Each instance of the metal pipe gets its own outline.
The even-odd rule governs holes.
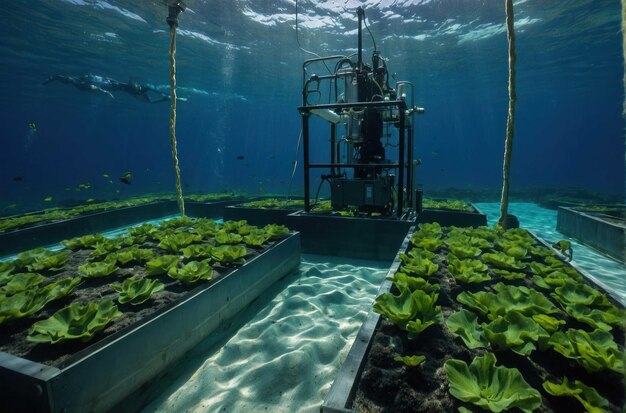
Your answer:
[[[381,108],[397,106],[401,113],[407,109],[405,101],[399,100],[395,100],[393,101],[385,101],[363,102],[344,103],[322,104],[307,106],[302,106],[298,107],[298,111],[302,113],[307,113],[314,109],[340,109],[363,108]]]
[[[303,162],[304,184],[304,201],[305,211],[308,212],[310,211],[309,186],[309,119],[308,115],[303,114],[302,117],[303,148]]]
[[[330,125],[331,130],[330,133],[330,155],[331,153],[330,161],[331,159],[330,173],[333,177],[335,174],[335,169],[334,165],[336,162],[336,156],[335,152],[336,142],[336,124],[332,123]]]
[[[404,186],[404,177],[405,147],[405,114],[404,110],[399,110],[399,161],[400,165],[398,173],[397,196],[398,203],[397,208],[397,216],[401,217],[402,213],[404,198],[403,190]]]
[[[334,166],[337,167],[344,167],[348,168],[355,167],[367,167],[389,169],[395,169],[400,167],[399,163],[374,164],[370,163],[354,163],[350,164],[346,163],[310,163],[308,168],[329,168]]]
[[[357,8],[358,24],[358,54],[357,69],[359,72],[363,69],[362,52],[362,23],[364,16],[364,10],[361,6]]]

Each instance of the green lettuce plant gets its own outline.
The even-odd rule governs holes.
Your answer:
[[[416,313],[413,319],[408,322],[405,328],[409,334],[409,338],[414,338],[425,329],[434,324],[443,322],[443,315],[440,306],[435,306],[440,294],[434,293],[429,294],[421,290],[416,290],[411,293],[411,297],[416,306]]]
[[[73,304],[58,311],[52,316],[45,320],[37,322],[31,326],[28,332],[27,340],[31,342],[42,343],[49,343],[53,344],[65,340],[81,339],[84,341],[91,339],[96,332],[102,330],[106,325],[122,316],[122,314],[112,300],[105,300],[98,303],[93,302],[86,305]]]
[[[214,271],[210,265],[205,261],[191,261],[180,268],[175,267],[171,267],[168,273],[169,276],[190,285],[201,280],[207,281],[212,279]]]
[[[509,311],[517,311],[526,316],[530,317],[535,314],[552,314],[559,311],[543,294],[523,286],[518,287],[501,283],[497,283],[494,287],[496,293],[482,291],[475,293],[465,291],[457,296],[457,301],[471,308],[476,310],[490,320],[494,320],[499,316],[503,316]]]
[[[462,401],[470,403],[492,412],[500,412],[505,410],[517,408],[526,413],[530,413],[541,405],[541,396],[539,392],[531,387],[524,379],[518,369],[501,366],[496,366],[496,356],[492,353],[488,353],[483,356],[475,357],[469,367],[464,361],[452,359],[446,361],[444,368],[449,381],[449,392],[456,398]]]
[[[8,297],[4,296],[0,296],[0,324],[10,319],[21,318],[38,312],[48,303],[52,301],[66,296],[72,292],[81,281],[79,276],[74,278],[66,278],[44,286],[20,292]]]
[[[583,304],[576,304],[572,305],[568,305],[564,307],[565,312],[573,318],[579,321],[587,324],[593,328],[605,331],[612,331],[613,326],[623,324],[626,317],[623,310],[613,307],[606,310],[593,309]]]
[[[422,355],[404,356],[396,355],[393,360],[400,362],[409,367],[415,367],[419,365],[424,361],[425,361],[426,357]]]
[[[441,237],[443,230],[440,224],[436,222],[431,223],[424,223],[418,224],[418,231],[414,232],[413,238],[432,237],[437,238]]]
[[[526,264],[522,262],[517,260],[513,257],[501,252],[496,252],[494,253],[487,253],[483,254],[481,258],[485,262],[493,265],[500,269],[511,270],[520,270],[525,268]]]
[[[242,242],[243,237],[237,233],[233,232],[227,232],[224,230],[217,232],[214,237],[216,243],[220,245],[225,244],[237,244]]]
[[[514,272],[506,270],[498,269],[492,269],[492,272],[500,277],[510,281],[514,280],[518,280],[526,278],[526,276],[524,273]]]
[[[453,336],[461,338],[467,347],[471,349],[482,347],[488,347],[489,343],[484,336],[484,332],[483,329],[479,323],[477,315],[469,311],[463,309],[450,315],[446,321],[446,325]]]
[[[597,372],[605,370],[611,370],[624,375],[624,353],[620,351],[611,334],[605,331],[599,330],[595,330],[590,333],[583,330],[569,329],[565,333],[560,331],[555,332],[549,340],[548,343],[554,350],[567,358],[574,359],[589,372]]]
[[[503,316],[499,316],[495,320],[488,324],[483,324],[483,328],[485,337],[491,344],[494,349],[504,350],[509,349],[518,354],[523,355],[529,355],[532,351],[536,349],[535,343],[545,344],[550,336],[538,323],[531,318],[527,317],[516,311],[509,311]]]
[[[78,267],[78,273],[81,277],[86,278],[91,278],[104,277],[109,275],[113,273],[119,269],[116,265],[116,261],[113,260],[109,261],[102,261],[85,264]]]
[[[414,291],[418,289],[429,293],[438,291],[440,288],[440,284],[430,284],[426,279],[418,277],[413,277],[408,275],[401,272],[396,272],[392,277],[388,277],[387,280],[391,281],[397,286],[399,290],[404,289],[409,289],[410,291]]]
[[[121,248],[122,246],[122,240],[118,238],[119,239],[105,239],[93,245],[93,249],[90,255],[91,259],[95,259],[97,260]]]
[[[268,237],[272,240],[283,238],[289,236],[289,230],[285,225],[267,224],[263,229]]]
[[[46,278],[37,273],[18,273],[11,276],[8,282],[0,287],[0,295],[9,296],[20,292],[29,290],[37,286],[46,280]]]
[[[193,244],[186,247],[181,250],[181,251],[186,258],[203,259],[211,257],[211,253],[213,246],[210,244]]]
[[[384,293],[377,297],[373,306],[373,311],[386,317],[400,328],[409,332],[411,337],[416,335],[432,324],[442,321],[443,317],[440,306],[434,306],[438,298],[438,294],[428,294],[421,290],[416,290],[412,292],[408,289],[402,289],[399,296],[395,296],[390,292]]]
[[[116,262],[123,266],[133,263],[144,263],[152,259],[155,254],[152,250],[139,248],[138,246],[134,246],[121,249],[115,252],[111,253],[106,257],[106,261],[111,261]]]
[[[282,200],[275,198],[271,198],[267,199],[247,202],[240,205],[240,206],[250,208],[273,209],[296,209],[304,207],[304,201],[300,200]]]
[[[536,314],[532,316],[532,319],[540,325],[545,331],[549,333],[553,333],[559,329],[561,325],[567,324],[564,320],[561,320],[546,314]]]
[[[176,255],[161,255],[151,260],[146,263],[147,273],[151,275],[155,275],[164,274],[168,273],[172,267],[178,267],[180,257]]]
[[[180,217],[160,222],[159,227],[163,229],[170,229],[185,228],[193,225],[195,220],[186,216]]]
[[[211,255],[213,259],[221,264],[242,264],[246,262],[244,258],[247,254],[247,250],[245,246],[241,245],[219,245],[221,246],[214,247],[211,251]]]
[[[453,244],[449,246],[450,252],[457,257],[462,259],[469,258],[473,258],[478,256],[481,254],[481,250],[478,248],[470,246],[457,244]]]
[[[25,268],[29,265],[34,263],[40,256],[44,256],[50,254],[50,251],[43,248],[37,248],[19,253],[14,261],[15,268]]]
[[[199,235],[193,234],[186,232],[176,232],[178,233],[169,234],[164,236],[159,243],[158,246],[160,248],[170,252],[174,252],[178,253],[185,247],[193,243],[201,240],[201,237]]]
[[[61,244],[65,247],[71,250],[76,251],[82,249],[92,248],[96,243],[101,242],[106,238],[100,234],[90,234],[84,236],[72,238],[70,239],[61,241]]]
[[[561,384],[548,381],[545,381],[542,385],[546,392],[554,396],[567,397],[575,397],[582,405],[587,413],[604,413],[608,412],[609,402],[598,393],[595,388],[586,385],[580,381],[575,379],[573,383],[570,383],[567,377],[563,377]]]
[[[400,259],[404,262],[409,262],[413,259],[427,259],[433,261],[435,260],[436,254],[432,252],[427,250],[414,248],[408,251],[407,254],[400,253]]]
[[[158,228],[154,225],[146,223],[144,224],[130,228],[128,231],[129,235],[136,237],[151,237],[152,234],[158,231]]]
[[[568,261],[571,261],[573,257],[573,250],[570,242],[566,240],[561,240],[552,245],[553,249],[554,248],[566,257]]]
[[[129,304],[136,305],[141,304],[151,298],[153,294],[164,289],[165,285],[158,280],[153,280],[146,278],[142,278],[138,279],[134,278],[129,278],[120,283],[114,283],[110,286],[120,294],[118,300],[120,304],[131,303]]]
[[[69,251],[64,251],[56,253],[48,252],[44,254],[37,256],[33,262],[27,266],[28,271],[32,272],[49,271],[60,271],[65,264],[69,261],[70,255]]]
[[[247,226],[247,221],[245,220],[239,220],[237,221],[225,221],[222,227],[224,231],[231,233],[231,232],[236,233],[238,233],[239,228],[245,226]]]
[[[203,239],[212,239],[217,232],[221,230],[221,226],[217,224],[214,221],[206,219],[208,220],[200,220],[195,222],[193,227],[188,231],[194,234],[199,235]]]
[[[264,231],[253,231],[243,237],[243,240],[246,245],[250,247],[259,248],[265,244],[269,238]]]
[[[430,276],[435,273],[439,269],[439,265],[426,258],[422,258],[418,256],[410,257],[405,255],[400,257],[402,261],[401,271],[406,274],[410,276],[416,276],[426,278]]]
[[[474,212],[474,210],[470,204],[464,201],[460,200],[446,199],[448,200],[435,200],[427,198],[422,199],[422,207],[429,209],[438,209],[459,211],[470,212]]]
[[[448,254],[447,258],[448,264],[448,269],[455,278],[457,280],[466,283],[478,283],[490,280],[491,278],[487,273],[487,266],[479,260],[469,259],[465,259],[461,260],[452,254]]]
[[[585,284],[581,283],[566,282],[565,284],[559,287],[555,288],[555,292],[550,295],[560,303],[563,308],[579,304],[584,305],[599,305],[601,306],[609,304],[605,296],[593,288]]]
[[[433,252],[439,249],[442,244],[442,240],[438,238],[431,237],[425,236],[427,237],[414,237],[412,238],[412,242],[415,247],[418,248]]]

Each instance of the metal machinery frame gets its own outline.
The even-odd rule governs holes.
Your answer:
[[[309,212],[311,208],[310,195],[310,169],[330,168],[329,175],[321,175],[322,183],[327,180],[331,187],[331,202],[334,210],[348,205],[357,207],[361,212],[376,212],[386,215],[393,215],[394,209],[398,218],[402,217],[405,208],[411,209],[414,205],[413,119],[414,113],[424,113],[424,109],[413,106],[414,88],[412,83],[405,81],[397,81],[394,88],[389,87],[389,76],[385,60],[375,48],[372,57],[372,67],[362,61],[362,25],[364,21],[364,10],[360,6],[357,10],[358,22],[358,43],[357,62],[353,62],[350,56],[334,55],[306,60],[303,64],[302,106],[298,107],[302,119],[302,126],[305,212]],[[310,163],[310,141],[309,118],[315,114],[330,123],[330,163]],[[398,128],[398,161],[392,161],[385,158],[385,151],[382,142],[384,128],[391,126]],[[309,104],[309,95],[321,96],[321,83],[329,87],[329,102],[334,95],[335,103]],[[307,68],[315,63],[324,65],[330,74],[326,75],[311,74],[307,79]],[[346,127],[346,136],[338,141],[337,136],[337,126],[340,122]],[[346,162],[341,162],[341,142],[346,144]],[[327,65],[331,62],[335,63],[334,73]],[[391,174],[390,170],[397,170],[397,183],[395,175]],[[410,91],[410,105],[407,105],[407,95]],[[345,170],[352,171],[350,177]],[[395,184],[396,200],[393,195]]]

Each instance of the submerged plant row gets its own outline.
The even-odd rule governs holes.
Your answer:
[[[175,199],[174,195],[158,195],[119,200],[93,203],[67,208],[58,207],[45,209],[45,210],[2,218],[0,218],[0,233],[6,231],[23,228],[37,224],[67,219],[90,213],[98,212],[126,207],[137,206],[160,201],[166,201]],[[197,194],[185,196],[185,201],[200,202],[213,202],[221,200],[237,198],[242,198],[243,195],[230,192],[228,193],[204,194]]]
[[[624,404],[624,310],[586,280],[576,270],[522,229],[503,230],[499,228],[443,228],[436,224],[422,224],[414,234],[408,254],[400,254],[401,268],[391,277],[392,289],[376,298],[373,309],[383,316],[377,330],[359,386],[354,407],[359,411],[418,412],[450,411],[469,412],[483,411],[564,412],[621,412]]]
[[[61,241],[65,248],[56,252],[40,249],[23,252],[14,259],[0,263],[0,350],[21,357],[54,364],[85,344],[70,344],[53,350],[50,345],[89,341],[97,332],[112,333],[158,310],[196,286],[227,274],[250,258],[259,254],[276,240],[287,236],[290,232],[285,226],[271,225],[261,228],[249,225],[244,221],[227,221],[220,225],[209,219],[179,218],[163,222],[158,226],[146,224],[132,228],[124,235],[114,238],[107,238],[99,234],[89,235]]]

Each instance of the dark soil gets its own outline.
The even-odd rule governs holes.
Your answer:
[[[9,320],[0,325],[0,351],[29,360],[56,367],[62,368],[128,330],[134,328],[172,306],[191,291],[209,286],[224,276],[234,271],[235,267],[224,267],[214,266],[215,273],[211,281],[202,281],[190,286],[164,275],[148,275],[144,267],[130,264],[107,277],[86,279],[69,295],[59,300],[48,303],[44,308],[34,315],[20,319]],[[62,308],[74,303],[83,304],[100,301],[104,299],[112,299],[123,315],[85,342],[79,340],[65,341],[54,344],[40,343],[33,343],[26,340],[30,326],[35,322],[46,319]],[[151,299],[139,305],[120,304],[117,300],[119,294],[109,285],[114,282],[121,281],[130,277],[140,278],[145,277],[158,278],[166,287],[153,295]],[[78,266],[87,263],[91,250],[81,250],[72,253],[70,260],[64,266],[62,272],[47,274],[50,278],[43,285],[66,278],[78,276],[77,270]],[[271,242],[262,249],[248,249],[247,261],[259,255],[276,243]],[[159,254],[166,253],[156,247],[156,243],[148,242],[140,247],[150,248]]]
[[[484,354],[488,349],[468,349],[460,338],[453,337],[444,324],[434,325],[423,331],[417,339],[411,341],[405,332],[382,316],[374,335],[352,406],[353,411],[367,413],[381,412],[388,413],[417,412],[422,413],[457,412],[459,407],[463,406],[475,412],[483,410],[474,405],[461,402],[448,393],[448,382],[443,366],[446,360],[453,358],[462,360],[470,364],[474,357]],[[511,368],[517,368],[529,384],[541,393],[542,405],[535,412],[552,412],[565,413],[584,412],[582,405],[573,397],[555,397],[546,393],[541,386],[544,381],[560,382],[565,375],[572,381],[577,379],[594,388],[611,403],[608,410],[615,413],[623,412],[625,393],[623,376],[611,371],[588,373],[577,363],[552,350],[541,351],[537,349],[526,358],[511,351],[495,351],[498,366],[502,365]],[[441,286],[439,301],[445,318],[463,306],[455,300],[459,292],[483,290],[486,284],[492,285],[500,281],[514,285],[524,285],[530,288],[536,288],[529,278],[516,281],[507,281],[490,272],[493,280],[479,285],[468,286],[457,282],[446,268],[447,249],[443,246],[444,253],[439,254],[440,270],[429,279],[432,284],[436,282]],[[397,355],[426,355],[425,361],[417,367],[409,367],[393,359]],[[624,330],[615,327],[611,332],[621,349],[624,344]],[[590,327],[567,318],[566,328],[578,328],[590,331]],[[395,294],[399,293],[394,285],[391,291]],[[553,301],[549,295],[544,295]]]

